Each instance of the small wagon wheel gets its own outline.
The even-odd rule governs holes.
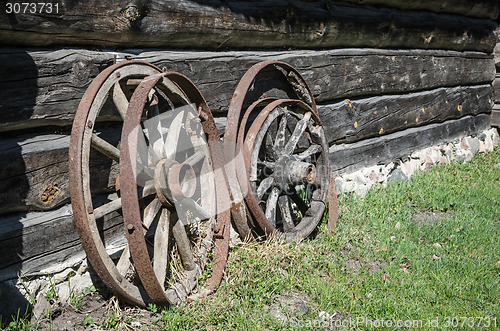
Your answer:
[[[328,195],[330,179],[330,171],[327,141],[321,124],[312,92],[299,72],[288,64],[277,61],[265,61],[255,65],[246,72],[238,85],[229,109],[228,122],[224,138],[229,141],[237,141],[236,145],[244,151],[247,174],[242,174],[244,167],[228,170],[229,179],[236,177],[242,187],[250,187],[245,198],[245,207],[250,211],[249,222],[235,222],[239,233],[258,232],[252,225],[256,224],[261,231],[268,235],[278,230],[288,240],[299,239],[307,236],[312,232],[321,218],[327,201],[331,201],[331,210],[337,210],[336,199]],[[260,168],[264,163],[252,159],[257,138],[266,138],[265,142],[259,141],[256,147],[260,156],[266,153],[266,149],[260,151],[261,145],[268,146],[270,138],[276,142],[277,124],[272,122],[276,120],[277,108],[280,108],[280,121],[286,113],[279,140],[279,146],[284,145],[292,135],[296,145],[300,139],[302,145],[292,151],[287,151],[290,162],[294,161],[297,153],[304,153],[300,157],[311,159],[310,166],[300,165],[316,173],[315,179],[295,186],[304,191],[304,185],[309,185],[309,198],[303,191],[301,199],[297,199],[297,192],[288,190],[293,185],[283,182],[285,177],[275,177],[275,171],[285,169],[274,169],[279,163],[272,167]],[[262,96],[256,100],[248,100],[249,91],[253,89],[260,72],[271,67],[283,74],[293,93],[287,95],[293,99]],[[280,201],[277,215],[271,211],[266,212],[267,202],[261,203],[256,198],[268,198],[267,185],[271,185],[271,205],[276,201]],[[263,174],[262,170],[267,170],[268,179],[261,184]],[[267,147],[267,153],[277,153]],[[288,215],[284,224],[282,214]],[[281,180],[281,184],[276,188],[277,180]],[[254,102],[244,110],[244,105]],[[290,197],[284,198],[286,192],[290,193]],[[272,114],[273,120],[265,120]],[[263,130],[272,132],[257,134]],[[300,128],[294,129],[300,121]],[[330,194],[335,195],[334,190],[330,190]],[[305,120],[300,119],[307,113]],[[279,158],[277,154],[271,157]],[[288,221],[293,216],[293,222]],[[290,203],[290,199],[297,200]],[[256,177],[257,170],[260,175]]]
[[[330,181],[330,173],[328,147],[323,128],[318,117],[306,103],[296,100],[279,99],[266,106],[253,122],[247,133],[244,148],[245,161],[249,172],[251,190],[245,199],[249,207],[256,216],[262,218],[262,212],[270,226],[283,234],[286,240],[293,240],[305,238],[315,229],[323,215],[328,197],[328,192]]]
[[[92,266],[106,286],[113,290],[118,296],[129,303],[145,307],[148,302],[152,302],[135,275],[134,267],[130,258],[130,252],[123,238],[123,226],[115,226],[121,233],[122,243],[118,248],[107,245],[101,236],[102,228],[107,228],[107,223],[112,216],[118,216],[122,206],[122,201],[119,195],[115,194],[105,201],[99,201],[100,192],[96,192],[93,188],[95,181],[90,167],[91,163],[102,162],[102,154],[112,162],[116,173],[116,168],[120,159],[119,136],[113,141],[106,140],[104,136],[108,122],[100,124],[99,120],[113,119],[119,121],[125,119],[130,96],[135,87],[134,82],[150,75],[161,73],[160,69],[148,63],[140,61],[126,61],[111,66],[103,71],[95,78],[86,91],[79,105],[74,121],[72,129],[69,153],[69,172],[72,208],[75,222],[83,247]],[[119,192],[119,187],[113,183],[111,189]]]
[[[215,176],[224,179],[223,174],[214,174],[212,155],[213,148],[206,143],[217,141],[217,130],[209,109],[201,95],[187,78],[177,73],[165,73],[149,76],[141,82],[131,98],[122,133],[120,172],[124,220],[127,230],[126,235],[137,272],[147,292],[156,304],[176,304],[192,291],[204,269],[209,253],[213,246],[216,217],[216,202],[225,186],[225,181],[216,180]],[[148,116],[148,97],[153,93],[158,96],[155,117]],[[140,201],[141,192],[151,189],[155,192],[149,200]],[[181,88],[192,92],[187,94],[188,103]],[[163,102],[164,98],[169,100],[170,106]],[[229,238],[226,234],[226,245]]]

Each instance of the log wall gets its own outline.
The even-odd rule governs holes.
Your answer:
[[[481,131],[490,126],[492,106],[499,94],[493,94],[492,84],[495,80],[495,58],[492,53],[497,41],[497,20],[500,4],[495,0],[444,0],[436,1],[383,0],[305,1],[169,1],[161,0],[136,2],[95,0],[84,3],[73,1],[61,1],[61,14],[0,14],[0,245],[0,279],[14,277],[19,270],[34,275],[45,266],[61,261],[81,251],[72,221],[68,187],[68,145],[72,121],[83,93],[95,76],[116,60],[135,59],[151,62],[168,71],[177,71],[191,78],[203,93],[215,115],[220,130],[224,129],[227,108],[239,79],[250,66],[262,60],[280,60],[291,64],[302,73],[314,93],[329,141],[333,171],[340,173],[375,164],[394,161],[418,149]],[[104,194],[113,190],[117,172],[116,163],[96,162],[90,170],[100,183],[93,189]],[[120,215],[114,215],[105,227],[110,238],[119,232]]]

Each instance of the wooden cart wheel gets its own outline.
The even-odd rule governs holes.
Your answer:
[[[288,64],[277,61],[265,61],[256,64],[247,71],[238,84],[229,108],[227,125],[224,139],[236,142],[236,146],[244,150],[246,167],[228,168],[228,175],[231,182],[237,182],[243,187],[250,187],[243,206],[233,206],[233,214],[238,232],[243,236],[253,233],[283,235],[286,240],[292,240],[304,238],[312,232],[320,220],[325,208],[325,204],[330,201],[332,210],[336,211],[336,199],[328,193],[335,194],[333,190],[329,190],[330,176],[330,167],[327,141],[321,124],[312,92],[299,72]],[[259,89],[259,77],[266,70],[274,70],[278,75],[277,80],[268,80]],[[288,173],[291,169],[284,167],[288,161],[303,169],[303,173]],[[305,182],[300,182],[307,174],[307,170],[312,177]],[[285,152],[284,148],[291,137],[292,141]],[[270,148],[270,141],[276,142],[276,147]],[[280,127],[275,121],[284,121]],[[288,180],[290,176],[295,177],[292,181],[295,185]],[[233,183],[232,191],[238,189]],[[225,154],[235,153],[232,149]],[[266,140],[257,142],[257,138]],[[263,87],[264,93],[258,91]],[[246,215],[241,211],[249,211]]]
[[[86,91],[80,103],[73,123],[69,153],[69,171],[71,198],[74,219],[83,247],[92,266],[106,286],[113,290],[117,296],[129,303],[144,307],[148,302],[152,302],[135,274],[134,266],[130,258],[130,252],[124,237],[124,228],[122,223],[110,221],[122,218],[120,214],[122,203],[119,193],[119,187],[114,182],[120,157],[120,139],[121,121],[125,118],[130,97],[137,84],[144,77],[160,73],[160,69],[148,63],[139,61],[126,61],[108,67],[95,78]],[[91,164],[103,164],[103,157],[109,160],[110,183],[107,191],[95,189],[98,180],[91,170]],[[103,229],[111,228],[118,234],[114,236],[115,242],[109,242],[109,238],[102,237]],[[118,127],[118,132],[111,136],[107,134],[114,127]],[[103,198],[103,194],[111,194]]]
[[[246,196],[246,201],[250,206],[257,202],[270,226],[284,235],[286,240],[295,240],[307,237],[316,227],[323,215],[328,197],[328,192],[330,181],[330,173],[328,145],[321,122],[310,106],[301,101],[280,99],[272,102],[265,107],[253,122],[245,137],[244,152],[245,158],[249,172],[251,192]]]
[[[210,251],[213,247],[217,196],[211,150],[207,142],[217,135],[215,124],[207,106],[198,90],[195,96],[187,94],[188,101],[179,87],[189,85],[193,91],[195,86],[185,77],[176,73],[164,73],[151,76],[141,82],[131,98],[123,128],[120,167],[120,178],[124,220],[127,229],[126,233],[135,267],[145,289],[156,304],[176,304],[192,291],[204,269]],[[142,192],[151,190],[155,193],[147,199],[140,200]],[[153,106],[149,106],[152,93],[157,96]],[[196,105],[190,105],[191,99]]]

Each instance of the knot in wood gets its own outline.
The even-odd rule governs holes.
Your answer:
[[[51,184],[53,185],[49,185],[41,195],[41,201],[46,204],[52,202],[60,192],[60,189],[57,184]]]
[[[132,22],[137,20],[140,16],[140,14],[139,10],[136,6],[132,5],[130,6],[128,6],[124,11],[124,15],[128,20]]]

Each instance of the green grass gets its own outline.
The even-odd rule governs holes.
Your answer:
[[[325,231],[326,221],[321,224],[316,238],[297,243],[284,244],[273,240],[267,242],[245,244],[231,250],[224,282],[214,294],[198,302],[188,302],[166,309],[151,304],[149,311],[159,318],[159,323],[163,329],[201,330],[288,330],[300,321],[305,325],[326,312],[336,320],[407,320],[439,320],[439,328],[443,327],[447,317],[488,317],[490,324],[500,326],[499,288],[500,268],[500,147],[493,152],[476,156],[472,162],[437,167],[430,172],[417,173],[408,181],[386,187],[374,187],[363,199],[351,194],[339,196],[339,218],[336,233]],[[299,293],[308,297],[312,303],[309,311],[285,323],[271,316],[267,307],[277,303],[276,297],[286,293]],[[116,314],[110,316],[100,325],[100,329],[116,329],[120,322]],[[23,318],[18,318],[8,329],[30,329]],[[95,323],[91,318],[82,322],[89,328]],[[370,329],[370,324],[357,324],[358,329]],[[427,324],[421,324],[418,329],[428,329]],[[457,319],[458,324],[471,321]],[[314,330],[323,329],[318,324]],[[473,324],[478,327],[479,318]],[[351,268],[358,263],[359,268]]]
[[[386,187],[374,187],[363,199],[351,194],[339,196],[339,223],[336,233],[327,233],[323,224],[316,239],[294,244],[270,243],[244,245],[232,251],[229,260],[226,280],[214,295],[204,301],[187,303],[161,312],[164,328],[199,329],[242,329],[251,330],[272,329],[288,329],[294,325],[280,322],[270,315],[264,307],[273,304],[277,294],[298,292],[307,295],[315,304],[308,315],[296,317],[303,321],[317,319],[321,311],[351,319],[364,318],[370,320],[430,320],[439,318],[441,328],[447,317],[484,317],[495,318],[500,326],[499,290],[500,258],[500,164],[500,148],[493,153],[481,154],[471,162],[437,167],[430,172],[417,173],[408,181]],[[361,269],[352,269],[347,266],[349,261],[360,261]],[[379,263],[380,270],[373,271],[367,267],[367,263]]]

